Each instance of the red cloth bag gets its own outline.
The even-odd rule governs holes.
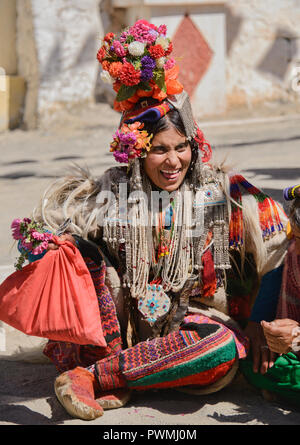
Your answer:
[[[71,243],[67,241],[61,241],[58,237],[54,237],[54,242],[59,245],[59,249],[48,251],[44,257],[26,266],[9,276],[0,286],[0,320],[29,335],[46,338],[51,340],[64,341],[83,345],[90,344],[104,347],[107,346],[103,334],[97,297],[92,279],[85,263],[78,249]]]

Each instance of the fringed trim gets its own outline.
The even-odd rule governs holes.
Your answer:
[[[231,197],[234,201],[232,204],[232,211],[229,229],[230,248],[237,248],[245,243],[244,242],[243,212],[242,207],[242,199],[243,191],[248,193],[256,199],[258,205],[260,224],[263,240],[267,239],[271,236],[275,235],[276,231],[280,232],[284,229],[275,201],[250,183],[241,175],[235,175],[230,178],[230,193]]]

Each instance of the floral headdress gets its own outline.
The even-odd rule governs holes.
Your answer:
[[[128,163],[138,157],[145,157],[150,149],[152,136],[143,129],[145,121],[155,122],[165,115],[172,109],[177,109],[183,122],[188,140],[194,139],[204,153],[204,163],[210,158],[211,153],[210,146],[204,140],[203,135],[193,120],[192,111],[188,95],[183,89],[183,85],[178,81],[179,67],[175,65],[174,58],[169,57],[173,49],[172,41],[166,36],[167,30],[166,25],[156,26],[144,20],[139,20],[133,26],[128,28],[118,37],[113,33],[108,33],[104,38],[103,43],[97,54],[97,58],[102,66],[103,70],[101,77],[103,81],[111,83],[117,94],[114,104],[114,109],[123,113],[120,127],[114,135],[110,148],[116,160],[122,163]]]
[[[102,80],[111,83],[117,95],[114,105],[114,108],[118,111],[124,112],[132,108],[137,101],[142,97],[152,97],[160,102],[170,95],[178,94],[183,91],[183,86],[177,79],[179,73],[179,69],[175,64],[175,59],[169,57],[173,49],[172,41],[166,36],[167,30],[166,25],[162,25],[158,27],[144,20],[139,20],[133,26],[126,29],[122,32],[119,38],[113,33],[109,33],[104,37],[103,44],[97,54],[97,58],[104,70],[101,74]]]
[[[117,130],[113,137],[113,141],[110,145],[110,150],[113,154],[117,162],[126,163],[138,157],[145,157],[148,150],[150,150],[151,144],[150,142],[152,135],[149,136],[148,132],[143,129],[144,124],[140,122],[135,122],[131,124],[123,124],[120,129]]]

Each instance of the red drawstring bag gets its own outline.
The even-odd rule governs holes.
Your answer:
[[[105,347],[107,345],[103,335],[97,297],[92,279],[85,263],[78,249],[71,243],[67,241],[61,241],[58,237],[54,237],[54,242],[60,246],[57,250],[49,250],[43,258],[23,267],[23,269],[12,274],[0,285],[0,320],[29,335],[46,338],[52,340],[70,342],[83,345],[90,344]]]

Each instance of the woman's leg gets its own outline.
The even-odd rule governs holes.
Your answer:
[[[85,380],[93,382],[93,386],[89,386],[89,395],[92,405],[95,398],[95,390],[106,391],[121,388],[128,388],[138,390],[179,387],[193,385],[205,386],[216,382],[229,372],[236,360],[237,352],[234,336],[229,329],[218,323],[196,323],[190,322],[184,324],[179,331],[171,333],[165,337],[154,339],[150,341],[142,342],[132,347],[98,361],[87,369],[77,368],[64,374],[55,381],[56,392],[61,403],[65,406],[64,399],[61,395],[61,389],[66,383],[66,379],[72,380],[73,376],[82,373],[83,386]],[[85,418],[85,400],[77,402],[76,417]],[[82,405],[82,415],[80,415],[78,405]]]

